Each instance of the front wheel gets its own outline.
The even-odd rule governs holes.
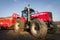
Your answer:
[[[21,21],[21,19],[17,18],[15,23],[14,26],[14,31],[16,32],[20,31],[18,32],[24,31],[24,22]]]
[[[31,29],[30,27],[31,33],[32,35],[37,38],[39,37],[43,39],[44,38],[46,37],[47,31],[47,25],[42,21],[38,19],[33,19],[31,23]]]
[[[18,32],[19,28],[19,23],[17,21],[14,26],[14,31],[17,32]]]

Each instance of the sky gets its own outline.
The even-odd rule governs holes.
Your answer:
[[[60,0],[0,0],[0,17],[4,17],[12,15],[14,13],[16,13],[20,15],[21,17],[21,12],[24,8],[25,7],[29,6],[27,5],[30,4],[30,7],[34,9],[35,9],[35,11],[43,12],[47,11],[52,12],[53,17],[53,21],[60,21],[60,17],[59,19],[60,15]]]

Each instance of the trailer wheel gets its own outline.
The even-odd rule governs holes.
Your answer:
[[[31,29],[30,27],[31,33],[34,37],[39,38],[39,37],[43,39],[46,37],[47,31],[47,25],[42,21],[38,19],[33,19],[31,23]]]
[[[24,31],[24,23],[19,19],[21,18],[17,18],[15,23],[14,26],[14,31],[17,32]]]

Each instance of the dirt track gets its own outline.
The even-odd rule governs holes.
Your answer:
[[[21,32],[15,33],[14,31],[10,30],[9,32],[4,31],[0,31],[0,40],[37,40],[37,39],[31,36],[28,32],[25,32],[21,33],[23,32],[19,33]],[[58,32],[54,34],[48,34],[46,40],[60,40],[60,33]],[[40,39],[39,38],[39,40],[40,40]]]

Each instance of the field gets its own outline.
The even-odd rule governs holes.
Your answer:
[[[6,30],[0,30],[0,40],[39,40],[41,39],[37,39],[35,38],[27,32],[21,32],[15,33],[15,32],[11,30],[10,29],[8,33]],[[57,25],[57,30],[55,34],[47,34],[47,36],[45,40],[60,40],[60,22],[55,22]]]

